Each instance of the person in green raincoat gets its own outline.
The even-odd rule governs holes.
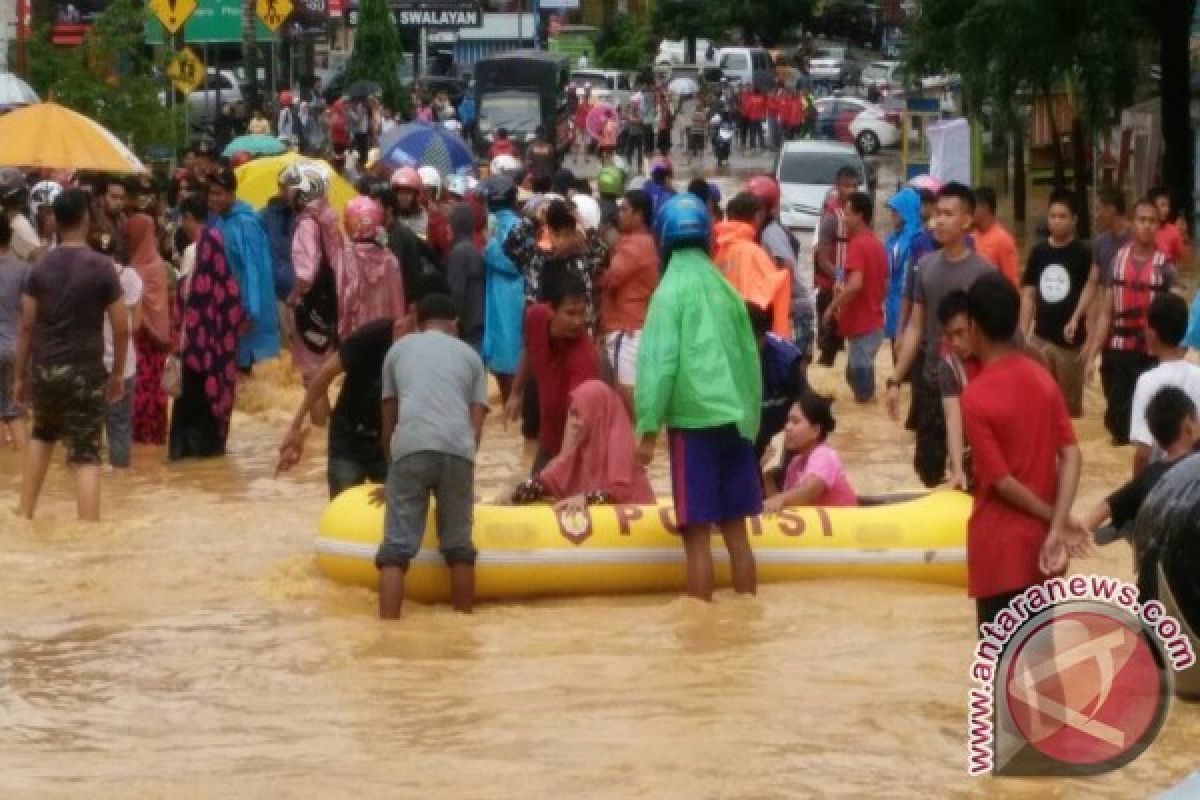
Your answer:
[[[762,512],[761,478],[754,448],[761,412],[761,375],[756,342],[744,302],[708,257],[711,222],[704,203],[691,194],[680,194],[664,204],[656,225],[662,257],[668,268],[649,305],[638,360],[635,388],[636,431],[640,436],[639,457],[644,465],[652,460],[659,428],[667,426],[676,521],[685,544],[688,594],[711,601],[714,579],[710,543],[711,525],[718,526],[729,552],[735,592],[752,594],[756,589],[756,565],[748,541],[746,519]]]

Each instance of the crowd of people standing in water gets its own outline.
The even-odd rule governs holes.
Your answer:
[[[646,471],[665,432],[676,518],[686,553],[688,594],[710,600],[714,583],[709,534],[717,528],[729,552],[735,592],[755,592],[756,574],[746,519],[792,506],[854,506],[860,501],[835,449],[833,401],[810,390],[809,363],[829,368],[845,348],[845,381],[856,403],[877,402],[879,349],[890,346],[883,405],[898,419],[900,384],[910,382],[915,472],[926,485],[965,488],[975,496],[967,540],[969,590],[984,621],[1017,593],[1091,550],[1096,525],[1127,523],[1151,484],[1196,443],[1200,369],[1185,361],[1186,347],[1200,346],[1200,320],[1176,289],[1183,239],[1160,203],[1149,199],[1127,208],[1122,194],[1103,190],[1095,213],[1101,233],[1090,246],[1076,239],[1074,201],[1057,193],[1048,202],[1047,233],[1019,269],[1016,244],[995,219],[995,194],[950,182],[935,191],[904,187],[886,201],[891,215],[885,240],[875,234],[874,204],[852,169],[842,169],[826,203],[811,263],[779,219],[780,189],[771,177],[755,176],[725,204],[717,187],[701,178],[676,189],[671,161],[656,157],[643,180],[609,163],[591,183],[564,169],[525,168],[511,153],[499,154],[484,181],[405,167],[364,176],[344,209],[330,205],[328,168],[299,160],[278,173],[278,194],[260,212],[238,199],[238,172],[203,148],[192,154],[170,198],[179,224],[166,229],[154,187],[141,181],[37,182],[14,170],[0,178],[0,419],[11,442],[28,446],[18,512],[31,518],[57,441],[75,470],[80,518],[99,518],[99,464],[129,467],[131,442],[164,446],[169,460],[223,456],[239,381],[286,346],[306,394],[279,447],[280,472],[300,461],[311,425],[327,428],[329,496],[365,482],[379,483],[387,520],[378,556],[381,616],[400,615],[406,570],[420,545],[431,495],[457,609],[472,606],[474,462],[489,411],[489,374],[499,387],[503,415],[537,446],[532,471],[504,500],[580,511],[590,504],[655,502]],[[1082,460],[1070,419],[1083,414],[1082,389],[1099,359],[1106,403],[1105,422],[1116,444],[1136,443],[1132,482],[1081,519],[1071,513]]]

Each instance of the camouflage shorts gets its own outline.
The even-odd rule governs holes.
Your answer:
[[[71,366],[35,367],[33,371],[32,388],[33,421],[32,436],[37,440],[50,443],[62,440],[66,449],[67,463],[83,465],[100,463],[101,441],[107,407],[105,393],[107,374],[102,367],[93,370]]]

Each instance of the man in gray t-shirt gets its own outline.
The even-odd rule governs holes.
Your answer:
[[[403,337],[391,347],[384,361],[382,387],[382,438],[390,443],[390,462],[384,494],[386,505],[384,538],[375,558],[380,572],[380,618],[399,618],[403,599],[405,574],[424,537],[431,492],[436,500],[436,519],[439,548],[451,571],[451,599],[456,609],[468,613],[473,606],[475,550],[472,541],[474,490],[474,461],[487,411],[487,376],[479,355],[457,337],[457,315],[452,300],[444,294],[426,295],[417,310],[420,332]]]
[[[924,363],[925,377],[936,384],[942,337],[941,326],[937,317],[937,309],[943,297],[956,290],[966,291],[980,275],[996,268],[974,251],[967,250],[963,258],[956,261],[948,258],[944,250],[938,250],[922,258],[917,274],[918,278],[915,288],[915,303],[923,306],[923,327],[921,333],[921,344],[925,357]]]
[[[979,276],[995,268],[969,248],[966,235],[974,210],[974,194],[968,187],[951,181],[939,191],[934,219],[934,234],[942,248],[922,258],[918,266],[912,311],[901,339],[894,375],[887,380],[886,404],[892,419],[898,419],[899,387],[917,360],[918,353],[924,353],[924,380],[913,379],[913,402],[916,425],[915,471],[924,484],[930,488],[944,482],[947,456],[945,421],[937,379],[942,332],[937,315],[939,305],[945,296],[956,290],[967,290]]]

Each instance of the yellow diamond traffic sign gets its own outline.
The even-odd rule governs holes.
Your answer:
[[[148,6],[161,23],[165,29],[173,34],[177,32],[196,9],[198,0],[148,0]]]
[[[203,61],[189,48],[184,48],[177,53],[169,63],[166,69],[166,75],[180,92],[186,95],[196,90],[204,80],[205,68]]]
[[[294,7],[292,0],[257,0],[257,15],[270,30],[277,31],[292,12]]]

